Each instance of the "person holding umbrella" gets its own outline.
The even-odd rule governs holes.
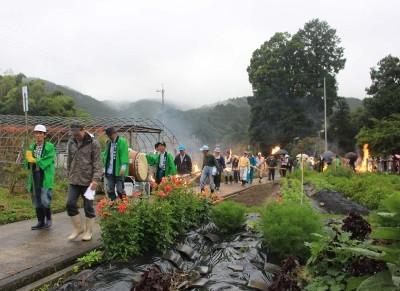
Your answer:
[[[326,169],[327,169],[328,166],[332,165],[333,159],[334,159],[336,155],[331,151],[326,151],[321,155],[323,163],[322,172]]]
[[[345,158],[349,160],[349,165],[353,170],[354,172],[356,169],[355,163],[358,157],[356,153],[352,152],[350,152],[345,154]]]
[[[36,125],[33,132],[35,141],[29,146],[29,150],[26,151],[26,166],[29,170],[27,189],[32,195],[32,201],[36,211],[36,215],[38,220],[37,224],[31,227],[32,230],[47,229],[52,226],[51,211],[52,189],[54,185],[55,169],[55,156],[56,154],[54,145],[50,142],[46,140],[47,128],[43,125]]]

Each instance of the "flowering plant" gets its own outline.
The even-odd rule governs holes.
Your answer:
[[[107,199],[103,199],[98,203],[96,208],[98,216],[100,217],[101,234],[106,257],[114,259],[117,258],[125,259],[147,251],[162,251],[172,245],[179,236],[208,219],[209,210],[212,203],[211,195],[207,194],[197,194],[184,179],[176,177],[170,177],[162,179],[161,185],[153,186],[153,195],[148,199],[135,199],[131,198],[119,199],[112,201]]]

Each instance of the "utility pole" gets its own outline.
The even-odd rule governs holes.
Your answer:
[[[27,147],[28,143],[28,120],[29,102],[28,92],[28,88],[26,85],[22,87],[23,110],[25,117],[25,142],[24,147]]]
[[[159,89],[155,92],[161,93],[162,101],[162,109],[164,109],[165,101],[165,90],[163,84],[161,85],[161,89]]]
[[[327,105],[326,88],[326,79],[324,76],[324,122],[325,140],[325,151],[328,151],[328,147],[327,130]]]
[[[164,122],[165,106],[165,90],[163,84],[161,86],[161,89],[156,90],[156,92],[161,93],[161,120],[163,128],[164,131]]]

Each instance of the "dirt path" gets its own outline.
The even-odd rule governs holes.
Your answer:
[[[278,181],[274,183],[269,183],[257,185],[234,196],[229,198],[229,200],[244,204],[249,207],[254,206],[260,206],[273,200],[276,196],[280,189]]]

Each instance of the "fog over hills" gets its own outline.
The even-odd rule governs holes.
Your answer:
[[[196,146],[203,144],[209,144],[212,146],[219,144],[229,147],[239,143],[248,143],[248,130],[250,119],[250,108],[247,102],[247,97],[241,97],[231,98],[224,101],[191,109],[180,108],[179,105],[171,104],[167,102],[163,108],[159,100],[144,99],[136,101],[124,101],[115,102],[111,100],[101,101],[65,86],[58,85],[48,81],[44,81],[47,89],[51,91],[58,90],[73,98],[78,108],[94,116],[111,116],[141,118],[158,119],[164,122],[168,128],[174,132],[179,141]],[[362,100],[355,98],[346,98],[352,111],[362,106]]]

